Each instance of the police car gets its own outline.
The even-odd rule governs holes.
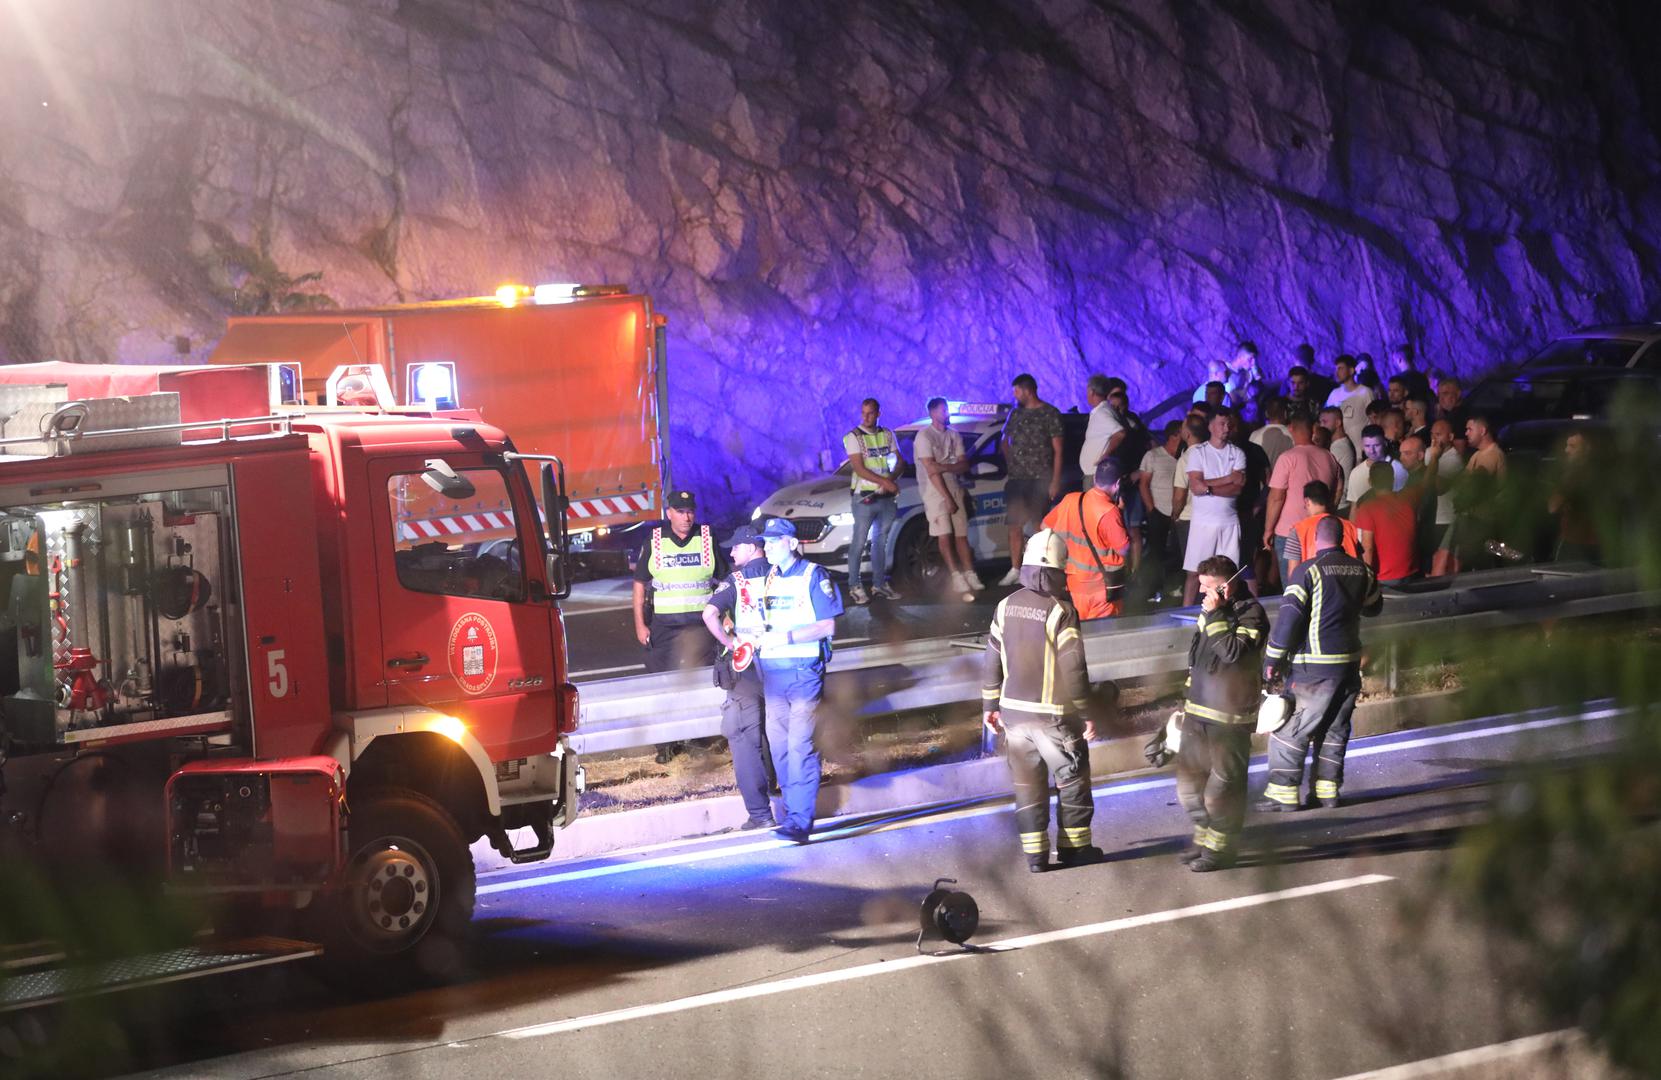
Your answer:
[[[1008,473],[998,440],[1011,407],[1007,404],[950,402],[949,423],[961,436],[971,469],[958,478],[968,498],[968,540],[977,564],[1008,557],[1008,535],[1005,519],[1004,488]],[[782,488],[757,506],[751,518],[782,517],[794,522],[805,557],[839,573],[845,570],[853,529],[851,468],[845,457],[835,473]],[[895,526],[885,538],[892,581],[900,590],[915,593],[942,585],[947,574],[935,539],[929,536],[913,455],[915,437],[929,422],[925,419],[894,428],[900,458]],[[1079,491],[1082,479],[1077,463],[1088,421],[1086,413],[1063,413],[1063,490]]]

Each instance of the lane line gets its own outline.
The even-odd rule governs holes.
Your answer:
[[[497,882],[481,883],[476,890],[481,896],[635,872],[693,865],[714,860],[795,846],[790,840],[770,839],[630,861],[615,862]],[[1347,760],[1449,743],[1525,732],[1608,718],[1629,710],[1607,708],[1588,712],[1526,721],[1492,728],[1451,732],[1373,745],[1353,745],[1346,755]],[[815,834],[815,843],[853,836],[931,825],[1012,811],[1005,795],[997,795],[989,805],[909,816],[902,820],[871,826],[857,824],[872,815],[855,815],[855,821],[845,826],[833,826]],[[1092,789],[1096,798],[1111,798],[1175,786],[1175,777],[1163,776],[1145,780],[1116,782]],[[695,841],[671,841],[634,851],[638,852],[684,846]],[[1264,761],[1250,766],[1250,772],[1261,773],[1268,767]],[[1389,733],[1367,739],[1390,739],[1401,733]],[[707,842],[722,837],[698,838]],[[619,858],[631,852],[617,852]],[[502,872],[517,872],[509,867]]]
[[[1470,1049],[1437,1057],[1347,1076],[1340,1080],[1412,1080],[1416,1078],[1443,1074],[1450,1070],[1485,1064],[1509,1058],[1548,1052],[1580,1042],[1582,1037],[1576,1029],[1565,1029]]]
[[[519,1040],[554,1035],[852,981],[958,961],[981,954],[964,951],[939,955],[918,955],[746,986],[503,1031],[463,1041],[463,1045],[497,1037]],[[1385,883],[1395,879],[1387,875],[1371,874],[1240,897],[1011,938],[982,947],[985,952],[1009,953],[1069,940],[1102,935]]]

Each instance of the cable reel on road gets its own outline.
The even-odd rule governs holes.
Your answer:
[[[934,936],[967,949],[972,948],[966,944],[978,928],[979,912],[977,902],[966,892],[942,888],[946,884],[957,885],[957,878],[936,878],[933,889],[923,900],[920,911],[920,929],[917,941],[918,952],[922,952],[925,939]]]

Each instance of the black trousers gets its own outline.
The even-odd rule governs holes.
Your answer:
[[[722,705],[722,734],[727,739],[732,757],[736,784],[750,818],[759,820],[773,817],[768,791],[773,783],[773,766],[765,732],[763,684],[758,671],[753,666],[741,673]]]
[[[1193,823],[1193,842],[1200,847],[1220,852],[1232,851],[1242,830],[1247,796],[1247,778],[1252,726],[1243,724],[1224,724],[1185,715],[1182,721],[1182,739],[1176,762],[1178,798]]]
[[[649,623],[650,643],[645,649],[645,661],[647,672],[653,673],[709,666],[715,660],[716,642],[698,614],[680,614],[666,615],[654,614]]]
[[[1090,827],[1093,815],[1088,746],[1079,727],[1060,718],[1049,720],[1022,720],[1006,725],[1006,759],[1011,773],[1016,803],[1016,821],[1025,854],[1046,856],[1049,850],[1049,793],[1052,777],[1057,791],[1058,849],[1082,848],[1091,845]]]
[[[1345,755],[1351,732],[1352,717],[1361,687],[1360,669],[1358,664],[1341,677],[1328,679],[1302,679],[1295,674],[1288,680],[1288,688],[1295,700],[1293,713],[1284,726],[1270,736],[1268,756],[1269,780],[1264,796],[1287,805],[1298,804],[1307,753],[1313,751],[1313,795],[1317,798],[1336,798],[1343,781]]]

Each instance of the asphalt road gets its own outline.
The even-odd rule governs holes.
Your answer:
[[[1483,817],[1508,762],[1596,753],[1614,734],[1609,720],[1529,715],[1359,740],[1352,748],[1345,808],[1251,820],[1245,865],[1228,873],[1188,874],[1174,859],[1188,831],[1168,773],[1098,787],[1097,836],[1110,862],[1041,875],[1026,873],[1007,805],[991,804],[899,819],[844,823],[802,848],[744,833],[590,861],[513,869],[481,878],[476,973],[462,985],[362,1001],[333,997],[290,968],[181,995],[170,1008],[153,1009],[133,1038],[160,1077],[340,1076],[382,1078],[584,1075],[632,1077],[904,1076],[1337,1077],[1537,1034],[1547,1025],[1504,975],[1501,950],[1435,896],[1438,869],[1459,828]],[[954,876],[980,903],[983,953],[920,957],[914,945],[916,905],[937,876]]]
[[[561,604],[567,629],[571,670],[576,682],[644,674],[643,651],[634,633],[630,579],[617,578],[578,584],[571,598]],[[982,632],[990,622],[996,603],[1013,590],[992,585],[972,603],[931,599],[926,602],[912,599],[891,602],[875,599],[867,606],[855,606],[846,600],[847,613],[837,620],[835,642],[840,648]]]

